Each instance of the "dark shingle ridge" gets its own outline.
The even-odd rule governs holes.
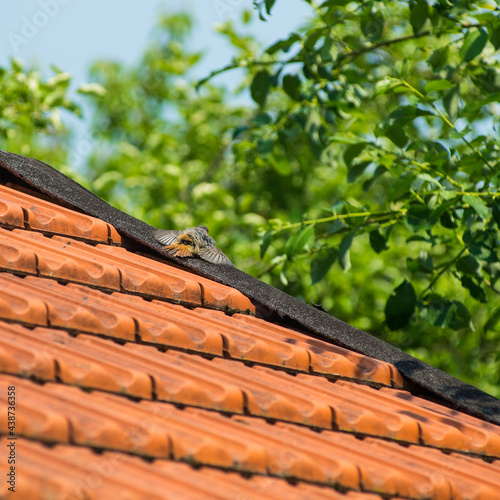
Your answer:
[[[198,259],[190,259],[180,262],[183,266],[216,281],[235,288],[266,310],[277,314],[282,318],[297,323],[318,337],[335,344],[395,365],[404,377],[424,390],[439,396],[456,408],[486,420],[500,425],[500,400],[434,367],[367,333],[341,321],[235,268],[228,266],[220,266]],[[113,207],[80,185],[52,167],[40,161],[0,150],[0,167],[11,173],[63,205],[73,207],[111,224],[124,235],[153,250],[161,252],[161,246],[153,237],[151,226]]]

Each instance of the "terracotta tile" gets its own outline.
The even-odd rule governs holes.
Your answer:
[[[289,374],[258,366],[248,367],[239,362],[214,358],[213,361],[199,360],[193,369],[219,380],[222,378],[233,383],[245,393],[246,410],[249,414],[324,428],[332,428],[332,411],[324,398],[313,399],[304,386],[296,382],[296,378]],[[205,370],[207,365],[211,370]],[[186,363],[192,363],[191,359]],[[182,354],[178,354],[179,359]]]
[[[479,459],[474,459],[453,454],[449,455],[438,450],[414,445],[404,448],[389,442],[367,438],[365,446],[372,448],[374,455],[384,456],[386,460],[392,460],[397,466],[417,473],[422,472],[426,474],[430,480],[426,487],[414,481],[414,486],[424,498],[440,498],[437,490],[431,487],[438,484],[447,485],[447,496],[442,497],[463,500],[479,499],[484,500],[497,500],[500,489],[500,473],[489,464]],[[371,482],[371,478],[366,474],[366,487]]]
[[[21,245],[16,240],[14,231],[8,231],[0,228],[0,269],[11,270],[19,273],[36,274],[37,272],[37,260],[34,250]]]
[[[107,499],[112,498],[132,500],[160,500],[164,498],[166,488],[169,492],[169,498],[186,498],[183,496],[176,496],[177,490],[176,486],[168,483],[157,473],[151,470],[150,463],[118,453],[106,453],[98,454],[88,449],[74,446],[62,446],[48,447],[42,444],[25,440],[19,440],[18,445],[22,452],[22,463],[15,495],[11,497],[26,500],[46,500]],[[186,494],[186,487],[181,493]],[[0,488],[0,495],[4,492]]]
[[[378,397],[379,401],[390,402],[399,406],[399,412],[410,415],[418,421],[421,428],[421,440],[427,445],[450,449],[500,457],[500,427],[462,413],[412,395],[405,391],[383,389]]]
[[[30,415],[26,419],[31,423],[31,412],[38,410],[55,415],[60,419],[69,423],[71,431],[71,442],[80,445],[126,451],[151,456],[169,456],[170,451],[167,429],[148,426],[153,420],[134,403],[123,397],[112,397],[98,391],[86,392],[81,389],[60,384],[49,383],[41,385],[18,378],[15,382],[24,408],[19,407],[19,414]],[[42,440],[50,440],[43,429],[35,433],[19,432],[22,436],[30,435]]]
[[[46,380],[55,380],[55,364],[53,359],[49,356],[33,342],[30,337],[26,337],[22,334],[32,331],[20,325],[11,324],[0,321],[0,371],[8,373],[20,375],[25,377],[32,376]]]
[[[67,442],[70,438],[70,426],[68,420],[60,412],[49,406],[45,405],[45,399],[38,396],[39,385],[24,379],[1,374],[0,377],[0,385],[3,389],[0,393],[0,407],[7,407],[7,392],[4,387],[12,386],[16,386],[16,435],[39,439],[50,442]],[[0,433],[7,433],[7,412],[2,411],[0,417]]]
[[[152,384],[149,374],[135,370],[124,363],[121,366],[114,361],[114,357],[119,357],[125,348],[107,340],[93,339],[91,344],[85,341],[87,336],[80,335],[75,339],[63,331],[43,328],[28,329],[18,325],[10,325],[0,322],[0,348],[5,344],[4,350],[19,358],[16,351],[22,349],[22,354],[26,353],[17,371],[6,370],[2,366],[2,371],[8,371],[28,376],[36,376],[41,379],[48,380],[53,380],[55,376],[54,368],[57,364],[57,379],[68,384],[100,389],[112,392],[116,392],[138,397],[152,398]]]
[[[230,357],[303,371],[309,371],[309,356],[307,351],[302,347],[286,342],[286,338],[275,338],[265,330],[257,331],[246,329],[239,324],[232,321],[232,317],[227,315],[222,312],[199,308],[194,311],[196,315],[196,321],[204,321],[208,322],[218,329],[224,338],[225,350]]]
[[[33,267],[25,272],[45,277],[76,282],[113,290],[120,290],[120,273],[115,266],[101,262],[98,255],[94,255],[93,246],[65,237],[46,237],[40,233],[20,230],[15,230],[11,232],[0,229],[0,246],[3,241],[20,251],[33,256]],[[83,247],[89,249],[86,253],[78,250]],[[23,269],[14,268],[19,271],[23,271]]]
[[[93,388],[144,398],[152,398],[152,383],[148,374],[134,369],[128,366],[116,363],[109,354],[115,351],[119,356],[124,348],[109,341],[98,339],[91,339],[96,343],[90,346],[81,335],[75,339],[67,337],[64,351],[58,349],[56,356],[59,378],[62,382],[83,387]],[[49,334],[56,336],[56,332]]]
[[[118,231],[115,228],[115,227],[110,224],[106,223],[108,230],[108,243],[114,245],[120,246],[122,243],[122,238]]]
[[[318,390],[310,397],[321,398],[327,398],[335,415],[335,422],[340,430],[384,437],[402,441],[418,443],[420,438],[420,429],[419,422],[410,415],[400,411],[400,407],[388,398],[384,398],[378,390],[362,385],[340,380],[333,383],[323,378],[304,375],[298,375],[296,380],[306,387]]]
[[[238,499],[251,500],[267,499],[280,500],[369,500],[382,500],[379,495],[356,492],[342,493],[331,488],[299,482],[295,484],[291,484],[284,480],[275,477],[255,475],[251,477],[247,477],[231,472],[205,467],[197,469],[197,476],[193,474],[193,469],[189,468],[184,464],[163,460],[155,460],[154,464],[155,468],[163,472],[168,480],[183,477],[186,482],[190,481],[194,483],[202,482],[207,492],[217,492],[218,498],[230,500]]]
[[[439,451],[416,446],[404,447],[385,441],[373,439],[359,440],[352,436],[331,431],[313,432],[305,427],[279,423],[271,425],[263,420],[245,416],[224,417],[218,413],[189,408],[181,410],[167,403],[142,401],[135,403],[124,398],[97,392],[87,394],[78,389],[56,384],[39,385],[20,379],[14,379],[25,404],[23,414],[28,414],[35,408],[43,408],[44,413],[50,412],[71,422],[72,440],[76,443],[125,451],[152,456],[170,456],[169,449],[175,459],[251,472],[255,472],[337,485],[341,487],[411,498],[449,499],[454,498],[477,498],[454,492],[471,492],[478,477],[484,477],[484,498],[495,498],[488,494],[493,486],[500,485],[500,470],[476,459],[467,459],[462,464],[459,457],[445,455]],[[40,439],[46,439],[46,433],[40,433]]]
[[[71,235],[81,238],[95,241],[108,242],[108,229],[107,224],[103,221],[77,212],[19,191],[0,185],[0,200],[13,203],[24,209],[27,215],[27,222],[30,228],[44,232]]]
[[[0,195],[0,224],[11,227],[24,227],[24,214],[22,208],[16,203],[2,199],[1,194]]]
[[[392,447],[384,452],[376,445],[387,443],[380,440],[368,439],[360,440],[351,435],[328,431],[316,433],[304,427],[294,426],[287,424],[277,423],[273,432],[275,436],[295,447],[311,450],[311,453],[325,457],[337,457],[343,464],[348,463],[353,464],[361,475],[359,489],[369,492],[377,492],[387,495],[399,495],[404,497],[415,498],[451,499],[449,483],[433,475],[434,469],[426,466],[424,462],[412,463],[412,454],[407,452],[407,448],[393,443],[388,443]],[[261,422],[256,422],[255,426],[263,427]]]
[[[172,267],[121,248],[104,245],[98,245],[92,248],[82,243],[74,243],[75,250],[91,256],[99,262],[114,266],[119,270],[121,277],[121,286],[123,291],[141,294],[146,296],[162,298],[194,305],[201,305],[201,291],[195,276],[185,271],[178,270]]]
[[[268,453],[263,443],[257,443],[252,439],[247,439],[234,429],[229,419],[215,412],[208,412],[204,410],[197,410],[202,413],[195,413],[192,408],[178,409],[171,404],[145,401],[141,401],[137,407],[142,413],[141,420],[146,421],[148,425],[168,432],[172,445],[173,458],[177,460],[184,460],[200,464],[205,464],[264,473],[267,468],[267,459]]]
[[[232,311],[234,310],[255,313],[256,309],[251,300],[235,289],[198,276],[197,279],[201,287],[204,307],[211,307],[217,309]]]
[[[500,470],[493,464],[477,458],[473,458],[454,453],[442,456],[439,451],[430,449],[423,448],[414,451],[419,455],[430,462],[436,469],[436,474],[441,474],[448,478],[451,484],[454,497],[458,500],[478,499],[485,500],[497,500],[500,489]]]
[[[13,320],[24,324],[35,325],[47,325],[48,321],[48,312],[45,303],[40,299],[38,295],[34,294],[28,289],[22,286],[23,280],[6,273],[0,273],[0,319]]]
[[[5,499],[41,500],[78,498],[77,484],[82,480],[81,470],[56,455],[55,451],[61,449],[61,446],[52,448],[39,443],[24,439],[18,439],[16,449],[22,451],[22,462],[17,465],[16,474],[16,486],[15,493],[8,492],[5,480],[0,483],[0,498]],[[4,459],[2,455],[6,442],[6,438],[0,438],[0,459]],[[84,499],[96,499],[95,495],[87,494]],[[81,450],[75,449],[76,454]]]
[[[192,460],[198,463],[214,465],[261,473],[265,471],[284,476],[316,481],[340,482],[346,486],[358,485],[355,465],[331,458],[320,457],[314,452],[310,453],[305,449],[297,449],[290,445],[290,441],[284,441],[274,435],[273,426],[259,420],[240,416],[229,419],[217,413],[187,408],[181,414],[169,405],[161,406],[145,401],[140,404],[154,417],[168,419],[168,427],[171,431],[174,455],[176,459]],[[265,432],[260,428],[259,423],[263,424]],[[324,463],[322,468],[320,464],[322,458]]]
[[[71,449],[59,447],[58,449],[63,457],[80,468],[86,471],[87,475],[84,482],[86,492],[94,493],[98,499],[123,498],[134,500],[162,500],[166,498],[176,500],[190,500],[194,498],[218,499],[220,494],[218,490],[210,490],[200,476],[200,472],[185,464],[174,464],[174,473],[168,475],[154,464],[159,461],[149,462],[139,458],[111,452],[105,452],[99,456],[86,456]],[[89,461],[93,464],[89,468]],[[101,481],[96,481],[96,476]]]
[[[395,408],[388,407],[377,404],[376,398],[372,401],[362,397],[356,397],[357,393],[346,388],[341,381],[332,382],[322,377],[300,374],[294,377],[289,374],[254,366],[255,371],[266,371],[271,373],[275,381],[269,386],[277,388],[288,394],[298,394],[306,401],[314,401],[316,405],[323,405],[329,408],[332,414],[331,418],[337,428],[343,431],[367,434],[410,442],[419,442],[419,426],[415,420],[405,415],[398,414]],[[332,426],[318,425],[318,427],[330,428]],[[302,406],[304,410],[308,407],[303,402]],[[303,421],[309,425],[316,425],[311,422]],[[260,380],[262,375],[253,375]],[[377,390],[369,388],[375,395]],[[352,383],[348,385],[358,386]]]
[[[248,440],[253,443],[261,443],[267,450],[269,457],[268,472],[274,475],[297,478],[310,481],[339,485],[345,488],[360,489],[359,474],[356,460],[338,453],[338,449],[328,443],[325,445],[321,438],[314,439],[322,434],[309,430],[304,427],[278,423],[271,425],[263,420],[250,417],[233,416],[231,420],[236,432],[240,433],[242,439]],[[301,435],[302,430],[307,430],[309,439],[304,439]],[[210,415],[213,420],[217,417]],[[200,410],[192,410],[193,413]],[[230,427],[226,423],[225,428]]]
[[[185,276],[197,282],[200,288],[202,305],[206,307],[231,311],[236,311],[247,312],[254,314],[256,310],[251,300],[234,288],[221,284],[188,271],[175,263],[170,261],[161,260],[157,258],[137,252],[134,256],[134,259],[144,258],[145,265],[156,272],[162,273],[166,271],[183,277]]]
[[[144,371],[154,378],[156,395],[159,400],[203,407],[229,412],[244,413],[244,397],[240,388],[229,379],[219,376],[215,367],[211,370],[206,368],[211,366],[211,362],[198,356],[171,351],[161,352],[152,346],[142,346],[131,344],[126,344],[115,358],[115,362]],[[87,339],[87,342],[93,343],[95,339]]]
[[[30,277],[22,278],[0,276],[0,287],[3,280],[6,286],[13,286],[22,296],[27,292],[42,297],[48,308],[50,325],[84,332],[100,334],[130,340],[135,340],[136,324],[140,336],[145,341],[221,355],[223,354],[222,337],[213,329],[201,328],[183,307],[165,303],[162,315],[148,309],[149,302],[137,297],[116,293],[111,295],[78,285],[70,284],[63,286],[52,280]],[[180,319],[186,317],[186,322]]]
[[[341,500],[380,500],[381,496],[358,492],[340,493],[331,488],[302,483],[290,484],[281,479],[262,476],[244,477],[235,473],[205,467],[194,468],[187,464],[158,459],[152,462],[118,453],[108,452],[97,454],[88,449],[72,446],[62,446],[48,447],[39,443],[21,439],[18,445],[23,451],[22,473],[19,477],[15,495],[24,500],[43,500],[83,498],[87,499],[124,498],[128,500],[163,500],[167,491],[168,498],[191,500],[195,498],[232,500],[236,499],[255,500]],[[0,495],[4,498],[4,489],[0,489]]]
[[[314,372],[369,381],[390,386],[393,375],[391,365],[311,337],[305,334],[273,324],[261,319],[246,315],[237,314],[224,318],[225,323],[238,332],[242,332],[248,337],[249,335],[263,337],[269,340],[288,345],[292,345],[308,352],[311,368]],[[208,311],[203,311],[203,315],[216,317],[214,312]]]
[[[158,301],[148,301],[133,295],[114,293],[111,296],[115,310],[123,310],[136,319],[138,326],[138,332],[143,342],[149,342],[171,347],[176,347],[188,350],[201,351],[208,354],[223,355],[223,341],[219,332],[209,324],[201,324],[192,311],[182,306]]]
[[[342,493],[334,490],[333,488],[319,487],[315,485],[311,485],[306,483],[300,483],[296,485],[297,493],[296,491],[297,497],[299,499],[307,500],[315,498],[319,500],[384,500],[381,496],[377,494],[359,492],[351,491]],[[391,497],[391,500],[399,500],[395,497]]]
[[[114,312],[112,303],[109,302],[109,296],[102,292],[80,287],[78,294],[72,287],[77,285],[68,285],[64,286],[52,280],[28,276],[23,279],[4,274],[0,275],[0,287],[9,288],[10,293],[20,296],[30,295],[30,304],[33,300],[42,301],[48,312],[48,322],[50,326],[111,336],[118,338],[135,340],[135,324],[133,318],[127,315]],[[101,300],[89,301],[88,291],[99,295]],[[41,327],[46,325],[38,323]]]

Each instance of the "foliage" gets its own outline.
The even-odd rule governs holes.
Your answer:
[[[58,118],[60,113],[79,115],[76,99],[92,122],[86,144],[91,151],[79,179],[108,202],[157,227],[180,228],[206,223],[219,245],[238,267],[306,301],[320,303],[335,316],[375,334],[441,368],[491,392],[500,394],[498,351],[500,331],[500,303],[497,290],[500,271],[497,248],[500,213],[498,205],[498,59],[495,52],[500,45],[500,20],[493,2],[359,1],[327,0],[318,7],[311,3],[311,18],[306,26],[262,51],[251,35],[239,33],[229,21],[218,28],[236,53],[233,61],[196,84],[191,72],[203,54],[187,50],[193,25],[189,15],[162,16],[141,61],[132,67],[109,61],[95,62],[91,72],[92,83],[80,87],[78,97],[69,98],[69,78],[58,72],[47,80],[19,65],[0,72],[0,139],[5,149],[37,157],[64,170],[78,146]],[[255,106],[235,106],[226,90],[213,84],[212,78],[239,67],[245,70],[241,86],[255,102]],[[274,0],[253,1],[262,20],[273,14]]]
[[[247,69],[252,78],[249,91],[259,110],[234,147],[236,157],[256,169],[260,178],[277,175],[284,195],[274,198],[286,215],[275,217],[261,234],[261,252],[269,262],[266,279],[280,276],[282,284],[293,293],[319,302],[322,298],[333,313],[354,324],[381,332],[386,338],[463,377],[488,376],[490,383],[499,382],[498,347],[500,310],[499,289],[500,266],[498,248],[500,219],[498,110],[500,98],[499,60],[496,52],[500,45],[500,16],[495,2],[455,1],[326,1],[317,6],[310,2],[313,20],[308,27],[272,44],[258,56],[241,58],[213,73],[211,77],[239,66]],[[340,293],[357,295],[363,311],[344,306]],[[256,1],[261,19],[268,17],[275,2]],[[339,286],[340,270],[352,276],[348,282],[355,291]],[[307,283],[303,276],[308,269],[311,281]],[[380,329],[384,317],[386,330]],[[362,317],[370,317],[364,326]]]
[[[90,96],[94,107],[93,148],[88,167],[93,191],[117,207],[157,227],[182,228],[205,223],[228,253],[248,257],[252,251],[244,249],[259,225],[266,221],[247,210],[241,180],[238,176],[240,195],[234,187],[234,171],[227,149],[231,141],[232,130],[241,123],[248,111],[227,105],[224,89],[207,86],[198,94],[187,80],[190,71],[200,58],[202,54],[185,50],[192,23],[190,16],[179,14],[160,18],[153,40],[137,66],[127,67],[107,61],[96,62],[91,70],[92,78],[106,90],[106,94]],[[247,241],[239,236],[246,230]]]
[[[61,170],[70,171],[65,165],[68,153],[69,133],[68,128],[62,123],[62,114],[66,112],[76,116],[81,116],[80,108],[68,96],[68,89],[71,79],[71,75],[56,68],[52,68],[53,75],[45,80],[37,70],[25,68],[20,61],[12,59],[8,68],[0,68],[0,147],[19,154],[41,158],[49,163],[53,162],[61,166]]]

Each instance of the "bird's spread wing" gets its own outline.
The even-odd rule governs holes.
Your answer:
[[[205,260],[216,264],[223,265],[227,265],[234,266],[232,263],[222,251],[216,247],[212,246],[208,247],[201,247],[199,250],[199,257]]]
[[[176,230],[161,230],[157,229],[154,233],[155,239],[164,245],[171,245],[176,242],[178,238],[182,233],[184,231]]]

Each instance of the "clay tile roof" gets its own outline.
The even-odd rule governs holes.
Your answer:
[[[158,499],[171,498],[380,500],[385,499],[499,499],[500,486],[500,408],[498,400],[236,270],[195,260],[175,261],[165,256],[151,237],[151,227],[116,210],[45,164],[4,152],[0,154],[0,421],[1,498],[44,499]],[[15,490],[5,478],[13,463]]]

